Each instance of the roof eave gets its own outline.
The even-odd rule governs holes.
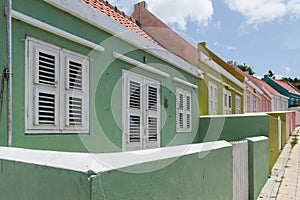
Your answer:
[[[188,63],[182,59],[156,44],[143,37],[135,32],[120,24],[114,20],[100,12],[94,9],[90,6],[84,3],[80,0],[43,0],[51,5],[64,11],[90,24],[105,31],[126,42],[153,55],[174,66],[198,78],[203,78],[204,72],[196,67]]]

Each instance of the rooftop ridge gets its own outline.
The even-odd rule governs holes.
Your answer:
[[[123,11],[118,9],[118,7],[111,4],[111,2],[110,4],[108,0],[81,0],[85,2],[85,3],[92,2],[93,2],[95,6],[92,7],[97,8],[96,3],[99,2],[103,4],[116,12],[126,18],[134,23],[137,23],[137,20],[134,18],[128,15]],[[92,5],[91,3],[90,5]]]
[[[114,20],[124,26],[130,29],[143,37],[147,39],[155,44],[159,44],[153,38],[144,31],[142,30],[138,21],[133,17],[128,15],[123,11],[119,10],[117,6],[110,4],[108,0],[80,0],[84,3],[85,3],[94,8],[100,12]]]

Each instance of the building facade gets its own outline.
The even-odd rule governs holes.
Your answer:
[[[158,45],[151,37],[141,30],[134,20],[117,9],[106,1],[54,0],[39,1],[35,0],[21,1],[13,0],[11,12],[11,29],[7,31],[5,23],[9,23],[4,13],[5,3],[1,0],[1,35],[10,35],[12,39],[12,70],[13,76],[12,83],[12,124],[8,123],[7,109],[3,109],[3,114],[0,126],[0,145],[25,148],[83,152],[111,152],[144,149],[175,145],[192,143],[198,130],[199,117],[198,108],[198,80],[202,75],[202,71]],[[2,66],[5,66],[9,57],[3,47],[0,52]],[[3,105],[7,104],[7,93],[5,89]],[[7,38],[1,41],[1,46],[7,46]],[[12,132],[8,131],[8,125]]]
[[[299,90],[294,87],[290,84],[283,81],[277,80],[274,78],[272,78],[267,75],[265,75],[263,79],[264,81],[281,94],[289,98],[288,103],[288,107],[296,107],[300,106],[300,94]]]

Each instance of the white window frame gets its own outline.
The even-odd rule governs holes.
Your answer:
[[[241,114],[241,97],[240,96],[236,96],[236,114]]]
[[[253,96],[252,101],[252,112],[257,112],[257,97]]]
[[[89,133],[89,62],[88,57],[61,48],[33,38],[27,37],[26,40],[26,52],[25,57],[26,61],[25,88],[25,109],[26,113],[25,118],[25,132],[29,134],[46,134]],[[42,52],[48,55],[55,55],[55,62],[54,66],[55,70],[55,84],[51,85],[40,83],[39,78],[38,52]],[[46,94],[53,94],[55,97],[55,103],[54,107],[55,113],[55,123],[43,124],[38,120],[39,115],[38,106],[39,102],[38,100],[39,92],[43,92]],[[81,88],[71,88],[68,86],[69,74],[69,61],[73,61],[81,66]],[[71,107],[69,110],[69,97],[73,97],[79,99],[81,103],[78,108],[80,113],[77,119],[81,120],[79,124],[70,124],[70,118]],[[72,108],[74,112],[78,110],[75,104]],[[75,120],[75,113],[72,118]]]
[[[278,104],[277,98],[274,98],[274,106],[272,107],[274,107],[273,111],[278,111],[277,103]]]
[[[122,135],[122,147],[123,151],[127,151],[147,149],[157,148],[160,147],[160,123],[161,117],[160,94],[160,82],[138,74],[125,70],[123,70],[122,101],[122,122],[123,126]],[[130,117],[139,117],[140,121],[139,132],[139,141],[131,141],[130,138]],[[133,82],[139,85],[139,102],[139,106],[130,106],[130,83]],[[150,87],[156,89],[156,103],[152,110],[148,105],[152,105],[149,99],[149,92]],[[156,127],[150,127],[149,118],[156,118]],[[155,130],[156,128],[156,139],[152,140],[149,138],[154,134],[150,134],[151,128]]]
[[[231,92],[225,89],[223,91],[223,113],[224,115],[228,114],[232,114],[232,96]]]
[[[246,106],[247,108],[247,112],[250,112],[251,106],[251,95],[249,94],[246,95],[247,97],[246,105],[247,104]]]
[[[218,113],[218,89],[217,85],[211,82],[208,82],[208,97],[209,95],[208,101],[209,115],[217,115]]]
[[[192,132],[192,92],[181,88],[176,88],[176,131],[177,133],[188,132]],[[180,121],[180,114],[182,114],[182,124]],[[180,97],[182,94],[182,98],[183,96],[182,102],[180,102]],[[179,105],[182,103],[182,106]]]

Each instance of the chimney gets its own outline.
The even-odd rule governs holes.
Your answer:
[[[198,44],[202,45],[200,46],[206,47],[206,42],[202,42]]]
[[[143,2],[140,2],[134,5],[134,10],[137,10],[141,8],[146,9],[148,9],[148,5],[145,1],[141,1]]]

